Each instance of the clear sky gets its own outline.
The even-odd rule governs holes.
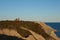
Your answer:
[[[9,19],[14,19],[19,17],[21,20],[30,20],[37,21],[41,21],[48,22],[46,21],[51,22],[60,22],[60,0],[0,0],[0,20]]]

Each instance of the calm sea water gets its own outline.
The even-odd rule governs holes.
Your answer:
[[[51,23],[53,22],[49,23],[45,23],[48,25],[57,30],[58,30],[56,33],[57,36],[60,37],[60,22],[58,23],[59,22],[55,23],[57,22]]]

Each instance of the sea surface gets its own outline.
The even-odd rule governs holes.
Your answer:
[[[46,22],[46,24],[57,30],[56,34],[59,38],[60,36],[60,22]]]

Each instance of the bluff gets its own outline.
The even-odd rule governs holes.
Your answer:
[[[54,32],[56,32],[54,29],[47,25],[43,22],[39,22],[29,21],[24,21],[14,20],[16,21],[12,20],[7,20],[3,21],[0,21],[0,34],[3,34],[11,36],[17,36],[15,37],[21,38],[27,40],[59,40],[59,39]]]

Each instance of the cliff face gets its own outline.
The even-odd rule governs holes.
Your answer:
[[[0,34],[3,34],[11,36],[21,37],[21,35],[17,33],[17,31],[13,29],[9,29],[5,28],[6,29],[0,29]]]
[[[20,38],[22,38],[28,40],[59,40],[59,38],[53,33],[56,31],[44,23],[42,22],[38,23],[38,22],[24,21],[0,21],[0,34],[3,34],[11,36],[16,36]]]
[[[59,40],[59,39],[55,33],[57,30],[54,29],[47,25],[43,22],[38,23],[40,24],[47,34],[54,38],[54,39]]]

